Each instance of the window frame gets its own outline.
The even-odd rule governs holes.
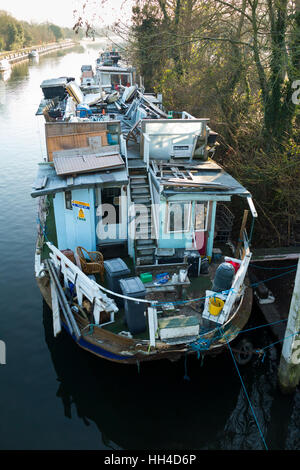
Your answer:
[[[64,190],[64,195],[65,209],[68,210],[73,210],[72,199],[72,191],[70,190],[66,190],[65,192]],[[68,202],[67,200],[67,194],[70,195],[69,198]],[[70,205],[70,207],[67,206]]]
[[[210,201],[206,200],[208,201],[194,201],[194,221],[193,219],[194,231],[197,232],[204,232],[208,230],[208,225],[210,210]],[[196,229],[196,205],[199,204],[206,204],[206,212],[205,225],[203,229]]]
[[[189,233],[191,230],[191,226],[192,226],[191,222],[192,206],[192,202],[190,201],[168,201],[167,204],[167,233],[171,234],[182,233]],[[185,230],[170,230],[170,216],[171,212],[170,207],[172,204],[183,205],[181,204],[187,205],[189,206],[188,219],[188,228]]]

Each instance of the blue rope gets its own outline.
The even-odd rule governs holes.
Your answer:
[[[39,217],[37,217],[37,221],[39,224],[42,230],[42,232],[46,240],[49,242],[49,240],[46,233],[46,226],[43,226],[41,222]]]
[[[204,351],[209,350],[211,344],[215,338],[211,339],[207,338],[200,338],[200,339],[194,342],[189,345],[191,349],[197,352],[197,359],[201,358],[200,357],[201,352]]]
[[[255,287],[260,284],[263,283],[265,283],[269,281],[283,276],[287,274],[289,274],[296,271],[296,269],[292,269],[292,270],[282,273],[272,277],[265,280],[259,281],[255,283],[249,285],[251,286],[248,287]]]
[[[159,306],[170,303],[174,304],[182,304],[194,302],[202,300],[204,300],[207,298],[209,298],[219,294],[226,295],[231,291],[235,291],[231,287],[229,290],[225,290],[221,292],[217,293],[215,293],[212,295],[201,297],[202,298],[191,299],[183,301],[167,301],[155,303],[154,301],[151,305],[154,307]],[[293,269],[286,272],[282,273],[279,274],[258,282],[250,284],[249,287],[255,287],[259,285],[260,284],[265,283],[269,281],[274,279],[279,278],[287,274],[289,274],[296,271],[296,269]]]
[[[296,335],[300,334],[300,330],[298,331],[297,332],[284,337],[281,339],[275,342],[274,342],[267,346],[256,351],[256,352],[263,351],[281,342],[290,337],[296,336]]]
[[[296,265],[287,266],[281,267],[265,267],[253,264],[254,263],[250,263],[249,267],[253,267],[258,269],[267,270],[277,270],[288,269],[293,268],[298,266]]]
[[[284,322],[287,322],[288,320],[289,319],[284,319],[282,320],[266,324],[261,325],[243,330],[238,332],[231,333],[226,335],[228,337],[236,335],[238,336],[239,334],[251,331],[265,327],[270,326]],[[222,335],[223,336],[218,336],[214,337],[214,341],[216,339],[219,339],[224,336]]]
[[[243,389],[249,404],[251,410],[258,429],[261,437],[264,444],[265,449],[268,450],[267,444],[266,443],[262,432],[255,414],[254,411],[252,404],[247,392],[246,388],[239,370],[233,353],[229,343],[227,340],[226,336],[225,334],[225,339],[228,347],[230,351],[234,364],[240,379]]]
[[[198,298],[186,300],[178,301],[171,301],[157,302],[153,302],[151,305],[154,307],[161,306],[159,305],[169,304],[171,303],[175,305],[176,304],[182,304],[204,300],[207,298],[214,297],[220,295],[226,295],[231,291],[235,292],[234,291],[234,289],[230,288],[229,290],[225,290],[220,292],[214,292],[213,294],[206,296]]]
[[[184,380],[190,381],[190,377],[188,376],[187,369],[187,352],[185,355],[184,367],[185,369]]]
[[[190,344],[189,347],[197,353],[197,359],[199,359],[202,351],[209,350],[212,343],[224,337],[224,333],[223,333],[219,326],[218,329],[222,334],[215,336],[211,339],[207,338],[200,338],[196,341]],[[287,322],[289,319],[283,319],[283,320],[261,325],[243,330],[242,331],[226,334],[227,339],[232,336],[237,336],[243,333],[251,331],[269,326],[275,325],[283,322]],[[264,348],[255,351],[260,353]],[[263,363],[265,355],[264,353],[262,360]],[[210,329],[206,332],[211,331]],[[205,335],[205,333],[202,334]]]

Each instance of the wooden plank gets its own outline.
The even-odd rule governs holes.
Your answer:
[[[98,131],[102,132],[107,130],[107,122],[84,122],[74,123],[62,122],[58,123],[56,122],[54,123],[46,123],[45,126],[46,137],[57,136],[61,136],[75,134],[85,134],[91,132],[98,132]]]
[[[103,146],[108,146],[107,137],[106,131],[101,133],[99,132],[80,134],[74,134],[62,136],[56,136],[48,137],[46,141],[47,145],[48,157],[49,161],[53,161],[53,152],[61,150],[65,150],[83,148],[89,147],[89,137],[100,136]]]
[[[51,290],[52,311],[53,315],[53,327],[54,337],[56,337],[61,331],[60,313],[57,292],[53,281],[52,278],[50,282]]]

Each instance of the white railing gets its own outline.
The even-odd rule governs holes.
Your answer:
[[[143,133],[144,141],[144,161],[146,164],[147,172],[149,169],[150,151],[150,139],[148,135],[149,134]]]
[[[183,111],[182,114],[182,119],[196,119],[196,118],[187,112],[185,111]]]
[[[228,295],[226,299],[225,304],[222,311],[222,317],[224,318],[224,322],[227,320],[232,308],[235,301],[238,296],[243,285],[245,277],[247,273],[252,254],[249,249],[249,248],[246,244],[246,240],[244,240],[245,246],[245,255],[236,274],[232,285]]]
[[[47,245],[50,250],[50,257],[55,267],[63,274],[65,287],[69,288],[69,282],[73,283],[76,292],[78,303],[82,307],[83,297],[84,296],[94,305],[93,314],[94,320],[96,325],[103,326],[108,324],[114,322],[114,314],[119,310],[113,299],[109,298],[105,293],[127,300],[147,304],[147,310],[149,321],[149,331],[150,345],[155,347],[155,334],[157,330],[157,315],[156,308],[153,307],[153,301],[149,301],[144,299],[139,299],[121,294],[115,293],[101,286],[87,276],[70,260],[58,249],[51,243],[47,241]],[[110,313],[110,321],[105,323],[100,324],[101,312],[106,312]]]
[[[76,292],[78,303],[82,307],[83,297],[84,296],[94,305],[93,316],[96,324],[100,324],[100,320],[101,312],[106,312],[110,313],[110,322],[102,323],[101,326],[114,322],[114,313],[118,311],[118,308],[113,300],[103,293],[99,285],[87,276],[59,250],[54,245],[47,241],[47,245],[51,251],[50,256],[56,268],[63,274],[65,287],[69,288],[69,282],[73,283]]]
[[[159,239],[159,234],[158,230],[159,222],[157,215],[159,214],[159,208],[157,211],[157,204],[155,204],[154,200],[152,182],[150,176],[149,172],[147,176],[150,190],[151,202],[151,213],[153,217],[154,227],[155,235],[155,239],[157,243]],[[152,218],[150,215],[150,220],[151,222]]]

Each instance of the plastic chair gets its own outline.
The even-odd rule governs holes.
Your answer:
[[[99,273],[101,278],[102,283],[104,280],[104,262],[102,253],[96,251],[88,252],[85,248],[78,246],[76,250],[80,260],[81,266],[82,271],[87,275],[91,274],[95,274]]]

